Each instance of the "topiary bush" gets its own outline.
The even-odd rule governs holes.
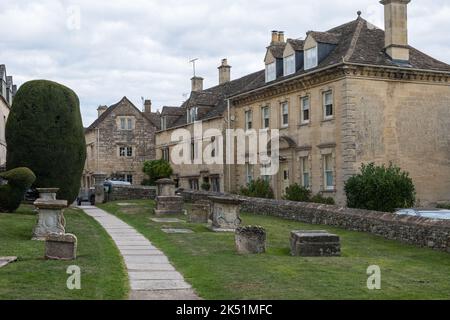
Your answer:
[[[52,187],[60,189],[57,195],[58,199],[67,200],[70,204],[75,200],[78,194],[81,182],[81,177],[86,157],[86,147],[84,133],[77,95],[70,89],[60,84],[44,80],[35,80],[23,84],[16,94],[6,126],[7,158],[7,169],[19,167],[29,167],[37,177],[33,187],[44,188]]]
[[[350,178],[345,185],[345,190],[347,197],[347,203],[348,207],[386,212],[393,212],[398,208],[409,208],[414,206],[415,202],[415,188],[413,182],[408,173],[403,171],[398,167],[391,164],[387,167],[385,165],[377,166],[373,163],[361,166],[361,173]]]
[[[254,180],[249,183],[248,183],[246,187],[241,188],[240,193],[241,195],[251,197],[260,198],[273,199],[274,197],[274,193],[272,188],[271,187],[269,182],[265,180],[260,178],[261,179]]]
[[[143,172],[149,177],[146,180],[146,184],[152,186],[156,185],[156,181],[160,179],[169,178],[173,174],[173,170],[169,162],[163,159],[156,160],[148,161],[144,162],[143,168]]]
[[[285,200],[300,202],[309,202],[310,200],[311,195],[311,191],[306,188],[303,187],[296,183],[290,186],[286,189],[286,194],[284,197]]]
[[[17,168],[0,174],[0,178],[7,180],[8,184],[0,186],[0,212],[14,212],[19,208],[20,204],[23,199],[26,192],[31,186],[36,179],[36,177],[30,169],[26,168]]]

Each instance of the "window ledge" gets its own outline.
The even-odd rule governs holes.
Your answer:
[[[321,122],[324,123],[330,122],[334,122],[335,118],[335,117],[331,118],[327,118],[322,120]]]
[[[337,192],[336,188],[332,188],[334,189],[325,189],[320,192],[330,194],[335,193]]]
[[[310,127],[311,126],[311,122],[303,122],[305,123],[301,123],[297,126],[302,127]]]

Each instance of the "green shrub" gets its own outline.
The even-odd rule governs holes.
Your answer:
[[[22,85],[16,94],[6,126],[7,158],[7,166],[8,170],[19,167],[26,167],[31,169],[36,176],[35,187],[46,188],[51,187],[60,189],[57,195],[58,199],[67,200],[70,204],[74,201],[78,194],[81,182],[81,177],[86,157],[86,146],[84,133],[77,95],[69,88],[54,82],[43,80],[29,81]]]
[[[415,188],[413,183],[407,172],[401,171],[400,168],[391,164],[387,167],[383,165],[378,167],[373,163],[366,165],[362,165],[361,169],[361,173],[350,178],[345,185],[345,190],[347,197],[347,205],[351,208],[355,208],[380,211],[385,212],[393,212],[398,208],[409,208],[414,206],[415,202]]]
[[[211,184],[206,182],[205,182],[201,185],[201,189],[205,191],[210,191],[211,187]]]
[[[252,180],[246,187],[241,188],[240,193],[241,195],[250,197],[261,198],[273,199],[274,197],[274,193],[271,187],[269,182],[263,179]]]
[[[286,200],[301,202],[309,202],[310,200],[311,195],[311,191],[303,187],[296,183],[290,186],[286,189],[286,194],[284,198]]]
[[[331,205],[335,205],[335,201],[333,198],[329,197],[324,197],[322,194],[318,193],[310,199],[310,202],[314,203]]]
[[[23,198],[26,192],[31,186],[36,179],[36,177],[30,169],[26,168],[17,168],[0,174],[0,178],[7,180],[8,184],[0,186],[0,212],[13,212],[18,209]]]
[[[148,181],[146,178],[147,185],[151,185],[152,186],[156,185],[156,181],[160,179],[167,178],[171,178],[169,177],[173,174],[173,170],[169,162],[162,159],[158,160],[148,161],[145,161],[143,167],[143,171],[148,177]]]

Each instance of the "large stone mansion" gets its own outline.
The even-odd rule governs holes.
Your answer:
[[[13,99],[15,95],[17,90],[17,86],[13,84],[13,77],[7,75],[6,68],[5,64],[1,64],[0,67],[0,168],[4,168],[6,164],[6,154],[7,148],[5,136],[5,132],[6,122],[9,114]]]
[[[203,130],[213,128],[224,132],[228,128],[233,129],[280,130],[280,170],[276,175],[262,177],[269,180],[278,198],[282,197],[287,186],[297,182],[317,193],[332,197],[340,204],[345,204],[344,182],[357,171],[362,163],[375,162],[379,164],[392,162],[409,172],[415,183],[420,204],[424,205],[450,200],[450,136],[447,132],[450,122],[450,66],[428,56],[408,44],[407,15],[408,0],[382,0],[385,10],[385,32],[362,18],[359,12],[357,19],[323,32],[309,31],[304,40],[285,39],[283,32],[274,31],[265,55],[265,69],[232,81],[229,63],[225,59],[219,67],[219,85],[203,90],[203,79],[195,76],[192,80],[192,91],[188,100],[179,107],[164,107],[161,113],[153,115],[153,122],[148,121],[148,138],[140,141],[117,138],[117,133],[108,133],[110,149],[104,160],[110,163],[120,163],[121,168],[99,165],[90,169],[111,172],[116,171],[126,174],[129,164],[122,161],[120,144],[126,141],[142,148],[142,143],[154,142],[146,156],[171,160],[171,153],[176,144],[172,139],[172,133],[181,127],[191,132],[195,123],[202,122]],[[237,192],[241,186],[261,176],[260,166],[249,161],[244,165],[215,165],[197,164],[174,165],[174,177],[181,188],[198,189],[207,181],[214,191]],[[120,115],[111,113],[109,130],[120,131]],[[198,150],[199,140],[188,141],[192,145],[193,157],[205,150]],[[205,149],[218,138],[206,136],[202,138]],[[93,142],[95,129],[87,133],[88,151]],[[212,148],[212,152],[226,156],[226,151]],[[133,179],[134,184],[141,180]]]

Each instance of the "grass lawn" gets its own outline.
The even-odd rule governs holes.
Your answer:
[[[15,214],[6,214],[0,213],[0,256],[18,256],[18,262],[12,263],[0,269],[0,299],[121,299],[126,298],[128,293],[128,281],[121,257],[112,240],[97,222],[79,210],[69,209],[64,212],[67,224],[66,231],[75,234],[78,239],[78,260],[68,262],[54,261],[47,261],[43,258],[44,254],[44,242],[31,241],[33,227],[36,220],[36,215],[32,210],[32,206],[22,206]],[[81,290],[67,290],[66,281],[70,275],[66,273],[67,267],[71,265],[78,265],[81,270]]]
[[[152,201],[126,201],[134,205],[129,207],[120,207],[115,203],[101,204],[102,208],[114,214],[136,228],[167,254],[172,262],[192,285],[200,296],[206,299],[404,299],[450,299],[450,254],[415,247],[384,239],[370,234],[347,231],[326,226],[309,225],[277,218],[242,214],[243,223],[247,225],[262,225],[268,230],[268,253],[260,255],[242,256],[234,252],[234,234],[221,234],[210,232],[205,226],[186,224],[164,224],[170,227],[185,227],[195,230],[195,234],[169,235],[159,230],[165,225],[150,222],[153,205]],[[308,258],[290,257],[289,252],[289,231],[297,229],[313,230],[325,229],[341,236],[343,256],[338,258]],[[381,266],[382,278],[382,289],[377,291],[368,290],[366,284],[368,277],[365,270],[372,265]]]

